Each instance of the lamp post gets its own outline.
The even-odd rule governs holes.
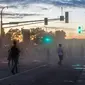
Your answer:
[[[8,8],[8,6],[4,7],[1,7],[1,13],[0,11],[1,15],[1,31],[0,29],[1,33],[1,46],[2,44],[3,39],[2,41],[4,34],[3,23],[3,10],[6,8]]]
[[[63,16],[63,7],[61,7],[61,16]]]
[[[1,36],[3,36],[3,10],[6,8],[8,8],[8,6],[4,7],[2,7],[1,10]]]

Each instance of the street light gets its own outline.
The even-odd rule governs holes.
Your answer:
[[[1,27],[0,32],[1,30],[0,41],[0,48],[2,46],[3,47],[2,43],[3,43],[4,30],[3,27],[3,18],[2,20],[3,16],[2,18],[3,12],[3,11],[6,7],[7,8],[9,7],[7,6],[3,7],[0,7],[1,9]]]
[[[3,19],[2,18],[3,18],[2,14],[3,16],[3,10],[6,8],[8,8],[8,6],[4,7],[1,7],[1,37],[4,35],[3,23]]]

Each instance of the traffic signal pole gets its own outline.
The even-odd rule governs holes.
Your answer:
[[[0,40],[1,44],[0,42],[1,45],[0,46],[1,48],[3,41],[3,24],[2,17],[2,13],[4,8],[2,8],[1,13],[1,31],[0,29],[1,33]]]

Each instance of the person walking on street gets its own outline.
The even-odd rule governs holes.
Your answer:
[[[8,52],[8,56],[7,61],[8,59],[8,63],[9,69],[11,66],[11,62],[13,67],[13,59],[11,57],[11,53],[9,48]]]
[[[58,54],[59,60],[58,64],[61,65],[62,65],[63,55],[64,55],[63,51],[62,44],[59,44],[59,46],[57,50]]]
[[[15,39],[13,42],[13,46],[11,47],[10,51],[9,55],[10,53],[10,57],[9,60],[12,60],[13,66],[12,71],[11,69],[12,74],[15,74],[15,70],[17,74],[18,72],[18,64],[20,51],[18,47],[17,48],[17,43]]]

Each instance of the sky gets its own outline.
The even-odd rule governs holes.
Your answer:
[[[69,19],[70,23],[68,24],[67,24],[63,22],[58,21],[49,23],[48,26],[53,27],[60,27],[69,28],[70,31],[71,28],[76,30],[79,27],[77,26],[82,26],[84,30],[85,26],[85,8],[84,10],[85,6],[85,0],[0,0],[0,7],[4,6],[8,6],[8,10],[7,8],[4,9],[3,14],[3,22],[6,23],[4,22],[20,21],[24,21],[35,20],[44,19],[45,17],[50,18],[58,18],[61,14],[61,7],[63,7],[63,16],[65,12],[65,11],[69,11],[69,17],[70,21]],[[39,24],[35,25],[30,25],[29,27],[33,26],[42,26],[40,25],[44,26],[44,24]],[[27,27],[29,26],[24,26],[25,28],[29,28]]]

